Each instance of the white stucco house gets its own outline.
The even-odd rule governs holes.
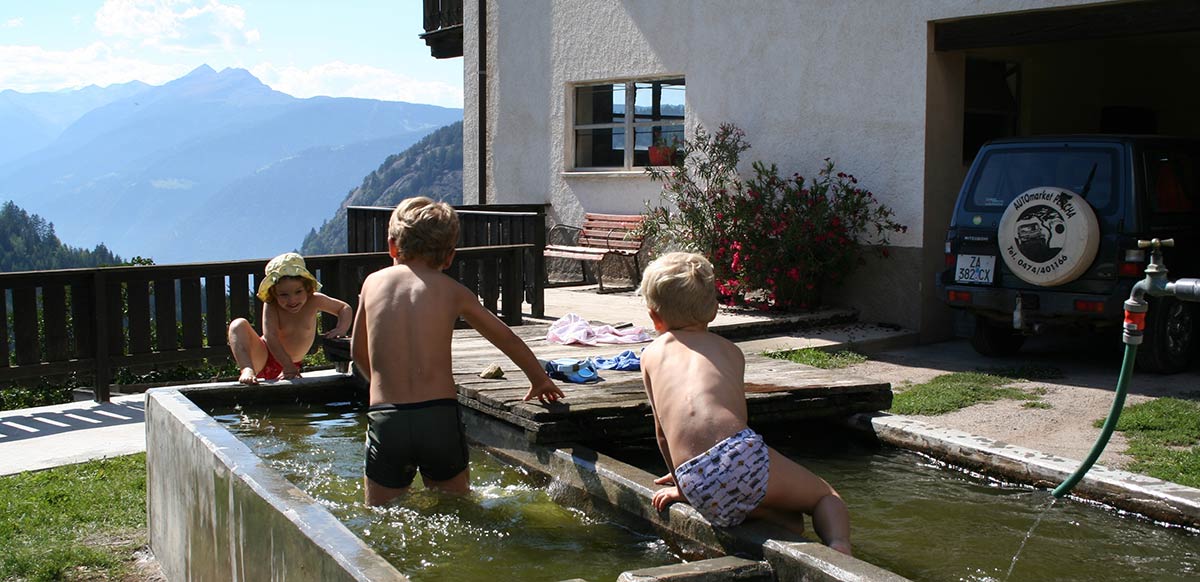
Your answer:
[[[977,147],[991,137],[1077,132],[1130,131],[1191,135],[1200,133],[1200,118],[1192,105],[1200,59],[1200,1],[1172,0],[1100,2],[1072,0],[426,0],[426,40],[436,56],[463,56],[465,84],[464,203],[548,203],[550,222],[580,223],[584,212],[637,213],[660,192],[643,170],[645,150],[655,126],[665,133],[732,123],[743,129],[753,147],[743,159],[777,163],[785,173],[814,174],[822,158],[830,157],[892,208],[908,233],[894,236],[892,257],[863,267],[842,289],[825,292],[827,302],[858,307],[864,320],[889,322],[920,331],[923,341],[945,338],[950,332],[950,311],[933,295],[935,273],[944,267],[944,236],[956,194]],[[622,113],[629,105],[655,113],[628,120]]]

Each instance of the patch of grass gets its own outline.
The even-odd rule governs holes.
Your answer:
[[[1127,469],[1157,478],[1193,487],[1200,487],[1200,403],[1172,398],[1161,398],[1129,406],[1123,411],[1115,429],[1124,432],[1129,442],[1128,454],[1135,460]],[[1095,424],[1098,428],[1103,425],[1104,419],[1098,419]]]
[[[1040,397],[1028,393],[1018,388],[1005,386],[1012,382],[1011,378],[979,372],[958,372],[939,376],[923,384],[916,384],[894,396],[891,411],[896,414],[917,415],[934,415],[947,413],[979,403],[1004,399],[1026,400],[1035,401]]]
[[[839,369],[866,362],[868,357],[851,351],[845,350],[832,353],[813,348],[798,349],[763,353],[767,356],[778,359],[782,359],[823,369]]]
[[[40,471],[0,477],[0,580],[119,580],[131,577],[134,552],[147,544],[145,497],[145,453]]]
[[[1029,401],[1022,404],[1022,407],[1026,408],[1037,409],[1051,409],[1054,407],[1050,404],[1045,402],[1037,401]]]

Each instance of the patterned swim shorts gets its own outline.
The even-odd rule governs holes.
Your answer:
[[[677,485],[693,507],[713,525],[723,527],[731,527],[740,524],[762,501],[766,494],[769,471],[769,457],[768,448],[759,434],[747,428],[721,441],[705,452],[679,465],[675,470]]]

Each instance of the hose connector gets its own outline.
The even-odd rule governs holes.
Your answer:
[[[1124,307],[1125,313],[1123,325],[1123,342],[1128,345],[1140,345],[1143,341],[1146,314],[1148,310],[1148,304],[1144,299],[1132,297],[1124,302]]]

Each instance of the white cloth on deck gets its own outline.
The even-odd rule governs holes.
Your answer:
[[[568,313],[551,324],[546,338],[549,343],[568,344],[573,343],[592,346],[603,344],[624,344],[648,342],[652,339],[642,327],[635,327],[619,330],[609,325],[592,326],[588,321],[573,313]]]

